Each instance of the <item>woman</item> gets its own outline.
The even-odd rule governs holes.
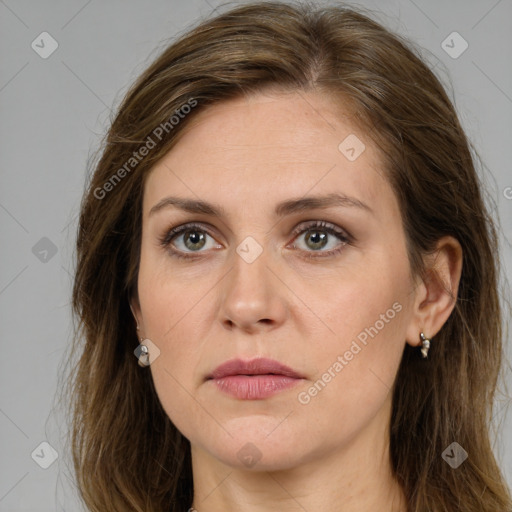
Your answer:
[[[501,360],[501,312],[497,288],[499,265],[496,231],[484,204],[469,144],[443,87],[418,56],[397,37],[364,15],[341,7],[319,9],[276,3],[254,3],[207,20],[167,48],[133,85],[120,107],[83,200],[79,225],[73,306],[80,323],[75,339],[84,341],[73,382],[73,454],[79,489],[89,511],[140,511],[321,510],[330,511],[511,511],[512,500],[489,443],[490,413]]]

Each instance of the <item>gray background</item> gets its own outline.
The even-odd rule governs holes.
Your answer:
[[[0,43],[1,64],[0,87],[0,215],[1,237],[0,296],[1,369],[0,412],[0,511],[80,511],[69,477],[69,459],[64,442],[66,433],[62,415],[53,408],[59,368],[72,332],[69,304],[77,212],[86,176],[86,164],[108,127],[110,110],[117,106],[128,86],[168,41],[208,15],[221,4],[213,0],[167,1],[48,1],[0,0]],[[512,0],[453,1],[399,0],[381,2],[363,1],[351,3],[378,10],[377,19],[425,49],[424,56],[436,70],[454,100],[464,127],[485,163],[483,174],[495,218],[501,219],[501,257],[508,280],[512,281],[512,188],[512,67],[509,62],[512,48]],[[512,417],[506,396],[500,396],[494,417],[500,429],[494,447],[508,482],[512,485]],[[44,60],[30,45],[45,30],[59,43],[56,51]],[[450,57],[440,44],[456,30],[470,46],[457,58]],[[49,448],[37,448],[46,440],[60,455],[48,469],[42,469],[31,456],[35,449],[40,461],[49,460]],[[460,40],[454,40],[452,52],[462,49]],[[511,374],[508,368],[504,375],[510,387]],[[512,351],[508,338],[508,359]]]

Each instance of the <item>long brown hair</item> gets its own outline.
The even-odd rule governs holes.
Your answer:
[[[406,345],[394,387],[390,435],[391,467],[405,494],[410,512],[491,512],[512,510],[512,501],[490,445],[491,415],[502,355],[502,308],[498,291],[500,266],[497,231],[482,197],[483,185],[476,171],[476,159],[443,86],[412,46],[361,12],[347,8],[261,2],[239,6],[202,23],[166,48],[137,80],[123,100],[110,127],[81,203],[76,249],[76,266],[72,297],[73,314],[78,320],[74,335],[73,354],[79,354],[69,375],[72,456],[80,495],[90,511],[182,512],[191,506],[193,494],[190,445],[168,418],[158,399],[149,371],[142,371],[133,352],[139,343],[128,300],[137,293],[144,182],[153,165],[171,149],[195,114],[212,104],[270,87],[291,91],[319,90],[350,107],[381,151],[384,171],[399,201],[412,275],[426,277],[423,258],[445,234],[455,237],[463,248],[463,268],[455,308],[433,343],[427,363],[419,358],[417,351]],[[452,442],[457,442],[470,454],[466,461],[454,471],[441,455]]]

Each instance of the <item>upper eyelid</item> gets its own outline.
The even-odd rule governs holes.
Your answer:
[[[314,220],[309,220],[300,222],[298,226],[292,230],[292,233],[300,233],[307,229],[308,227],[313,228],[330,230],[335,231],[340,231],[339,235],[344,235],[348,238],[352,237],[345,229],[332,222],[316,219]]]

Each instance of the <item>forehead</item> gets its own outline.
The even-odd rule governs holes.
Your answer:
[[[276,202],[291,197],[338,192],[354,196],[378,209],[380,202],[385,208],[386,194],[382,189],[388,187],[387,194],[391,193],[383,173],[381,158],[372,142],[354,121],[351,113],[327,96],[317,93],[289,93],[258,94],[215,104],[194,115],[178,142],[152,169],[145,185],[144,216],[153,205],[168,194],[217,202],[221,201],[228,212],[231,207],[248,209],[257,199],[255,206],[263,206],[262,200]],[[392,195],[386,199],[393,201]]]

